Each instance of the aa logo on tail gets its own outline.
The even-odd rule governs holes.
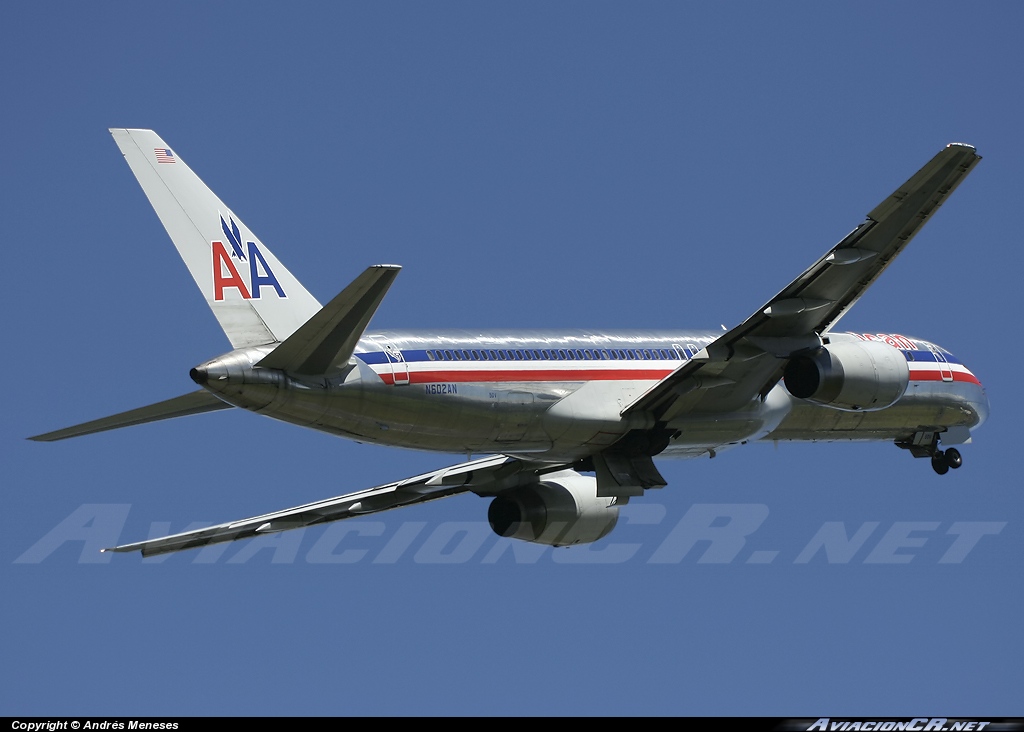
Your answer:
[[[239,229],[233,219],[229,215],[230,226],[221,215],[220,220],[224,234],[230,244],[230,255],[223,241],[212,241],[213,265],[214,300],[221,301],[225,299],[225,290],[236,289],[243,300],[260,299],[263,287],[272,287],[279,298],[285,298],[286,294],[254,241],[249,241],[243,244]],[[248,281],[239,273],[239,268],[248,272]]]

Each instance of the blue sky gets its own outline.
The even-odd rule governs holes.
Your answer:
[[[1022,512],[1018,476],[1019,247],[1022,8],[1015,4],[892,3],[66,3],[5,3],[0,10],[2,236],[13,262],[1,295],[8,322],[1,553],[4,665],[0,714],[466,714],[1021,715]],[[987,387],[993,414],[964,452],[964,468],[943,477],[888,444],[752,445],[711,459],[659,463],[670,486],[635,503],[606,543],[572,550],[505,550],[485,531],[487,501],[465,496],[325,528],[227,547],[217,556],[185,553],[156,562],[92,551],[103,536],[126,542],[199,521],[225,521],[366,487],[451,463],[454,457],[355,444],[243,413],[219,413],[41,446],[24,437],[191,391],[188,369],[229,348],[107,132],[112,127],[153,127],[323,302],[370,264],[393,261],[405,267],[374,320],[376,328],[716,327],[740,322],[861,221],[866,213],[950,140],[975,144],[984,161],[842,323],[844,329],[904,333],[938,342],[964,359]],[[679,544],[679,526],[714,513],[752,526],[741,546]],[[849,558],[808,551],[817,536],[836,528],[868,538]]]

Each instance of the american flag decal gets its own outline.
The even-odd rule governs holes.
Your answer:
[[[160,163],[176,163],[176,160],[171,150],[166,148],[155,148],[154,150],[157,162]]]

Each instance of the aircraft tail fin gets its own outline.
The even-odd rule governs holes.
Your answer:
[[[320,310],[319,303],[241,221],[152,130],[132,129],[110,129],[112,135],[233,347],[240,348],[283,341]]]

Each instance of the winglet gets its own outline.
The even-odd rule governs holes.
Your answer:
[[[343,365],[348,361],[365,329],[400,270],[399,265],[376,265],[367,269],[331,301],[256,365],[262,368],[271,368],[307,375],[323,375]]]

